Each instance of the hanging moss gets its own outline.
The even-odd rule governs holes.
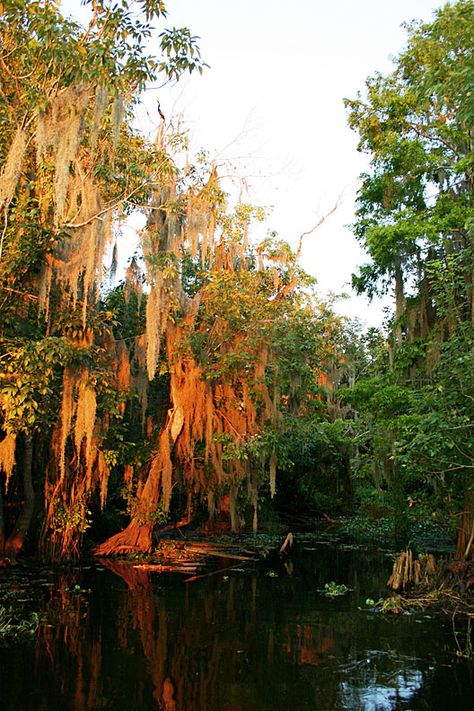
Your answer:
[[[19,126],[15,133],[2,169],[0,173],[0,210],[9,204],[14,194],[23,168],[23,164],[27,147],[27,136],[26,132],[22,126]]]
[[[6,479],[5,486],[6,490],[8,490],[9,481],[15,466],[16,437],[8,433],[0,443],[0,468],[5,474]]]

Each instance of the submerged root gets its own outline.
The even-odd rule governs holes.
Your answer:
[[[415,559],[410,549],[401,553],[394,562],[392,574],[387,582],[387,586],[395,591],[408,589],[417,590],[428,590],[432,591],[451,590],[456,591],[462,595],[474,587],[474,561],[464,560],[453,560],[442,558],[437,562],[432,554],[421,554]]]
[[[421,554],[415,560],[412,551],[404,551],[395,559],[392,574],[387,582],[387,586],[395,592],[399,590],[409,591],[409,595],[403,596],[399,593],[378,601],[375,606],[380,613],[399,614],[408,611],[414,612],[429,609],[436,609],[449,613],[455,612],[472,616],[474,612],[474,561],[441,559],[437,562],[432,554]]]
[[[414,559],[412,550],[408,550],[401,553],[394,562],[392,574],[387,582],[387,586],[395,591],[415,585],[416,586],[422,585],[426,587],[430,586],[432,583],[437,571],[436,561],[432,554],[420,554],[417,559]]]

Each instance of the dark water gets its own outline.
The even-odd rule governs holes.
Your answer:
[[[41,611],[43,621],[34,639],[0,647],[0,711],[136,710],[193,711],[289,711],[359,709],[366,711],[474,709],[474,663],[456,657],[456,648],[449,617],[420,615],[386,618],[366,610],[366,597],[378,598],[392,564],[387,554],[337,545],[325,537],[318,543],[299,542],[286,569],[278,564],[242,569],[185,585],[181,577],[157,575],[117,566],[115,572],[96,562],[67,571],[28,563],[0,572],[0,604]],[[330,600],[319,591],[330,580],[354,588],[345,595]]]

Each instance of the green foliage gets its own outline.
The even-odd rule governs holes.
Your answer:
[[[380,543],[389,541],[393,541],[394,531],[394,526],[393,519],[386,516],[373,518],[360,514],[346,519],[342,519],[342,531],[353,536],[357,539],[361,539],[373,543],[375,542]]]
[[[371,256],[372,264],[362,268],[353,281],[358,289],[370,292],[376,290],[378,279],[392,274],[396,264],[402,264],[407,282],[419,283],[420,273],[418,265],[431,247],[442,273],[450,242],[471,250],[466,242],[469,220],[472,210],[472,148],[469,133],[472,129],[472,63],[470,57],[473,41],[474,8],[472,0],[466,0],[439,10],[433,24],[414,23],[408,26],[408,47],[397,57],[395,72],[385,77],[379,74],[367,81],[366,96],[345,101],[350,110],[349,123],[360,135],[359,149],[371,154],[371,172],[363,176],[355,232]],[[469,264],[469,254],[463,254],[464,265]]]
[[[146,297],[140,298],[144,279],[136,262],[129,267],[130,280],[106,296],[102,273],[102,247],[110,237],[107,226],[148,205],[155,192],[178,174],[175,163],[162,144],[152,143],[133,127],[132,111],[145,87],[177,80],[184,73],[204,70],[197,39],[187,28],[165,29],[166,3],[162,0],[86,0],[88,24],[84,27],[62,14],[58,3],[52,0],[4,0],[0,14],[0,164],[9,168],[2,171],[0,249],[0,443],[6,434],[16,435],[16,458],[21,464],[24,436],[34,438],[33,489],[45,491],[46,530],[72,549],[91,524],[90,497],[99,480],[105,497],[109,465],[113,468],[111,481],[116,481],[117,469],[125,464],[143,465],[150,455],[150,441],[140,441],[142,417],[137,418],[137,395],[117,385],[114,337],[129,342],[144,332]],[[90,414],[87,453],[81,442],[77,426],[81,381],[93,391],[90,413],[81,412],[82,426]],[[168,282],[176,278],[178,264],[166,255],[158,266]],[[183,206],[178,202],[162,206],[183,220]],[[61,396],[66,377],[73,383],[68,403]],[[150,404],[156,404],[158,386],[152,386],[149,395]],[[173,139],[174,146],[184,145],[187,137],[178,133]],[[156,28],[155,55],[146,49]],[[22,497],[21,488],[15,482],[9,495]],[[63,461],[60,481],[55,480],[57,461]],[[49,449],[49,462],[40,458]],[[59,182],[64,196],[58,200]],[[73,181],[82,185],[78,194]]]
[[[3,343],[3,366],[0,375],[0,403],[3,414],[2,428],[7,432],[15,435],[21,433],[30,434],[46,426],[51,425],[55,414],[51,404],[57,397],[56,393],[59,385],[60,367],[70,361],[73,350],[69,341],[65,338],[50,337],[35,341],[24,341],[21,345],[13,341]]]
[[[61,16],[54,1],[4,0],[2,4],[2,21],[10,27],[20,39],[30,35],[35,39],[26,45],[27,49],[16,57],[28,70],[29,52],[40,49],[46,72],[45,78],[62,76],[68,85],[80,79],[84,83],[104,80],[123,88],[131,83],[139,92],[147,82],[154,81],[162,73],[168,79],[178,79],[183,72],[197,70],[201,72],[206,65],[201,59],[196,37],[186,28],[164,30],[160,36],[161,59],[145,54],[144,43],[152,34],[153,22],[166,17],[166,5],[160,0],[145,0],[139,3],[137,8],[128,0],[113,2],[105,0],[87,0],[86,4],[92,5],[92,18],[86,34],[78,24]]]
[[[277,502],[283,509],[306,510],[316,513],[332,513],[350,510],[351,505],[350,464],[350,455],[352,444],[352,423],[338,418],[333,421],[328,421],[324,404],[320,401],[320,412],[314,411],[307,413],[287,415],[282,422],[276,449],[280,468]]]
[[[0,360],[0,427],[5,434],[33,436],[62,453],[64,489],[52,494],[50,528],[72,546],[91,525],[91,488],[100,479],[103,499],[110,474],[111,501],[142,525],[166,523],[168,512],[137,495],[139,471],[156,451],[156,437],[165,423],[175,426],[173,455],[179,450],[187,487],[209,485],[211,492],[235,491],[240,483],[240,504],[256,508],[256,486],[278,465],[280,503],[319,512],[348,510],[354,487],[362,508],[390,507],[398,526],[408,522],[409,501],[428,514],[442,503],[455,514],[472,470],[474,373],[472,327],[473,204],[472,80],[473,1],[463,0],[438,12],[434,23],[408,26],[409,42],[389,76],[377,75],[367,81],[366,94],[348,102],[350,125],[360,133],[360,148],[371,155],[370,169],[362,178],[354,230],[372,260],[353,278],[357,289],[372,295],[396,285],[397,307],[387,337],[376,329],[364,334],[356,323],[343,324],[314,293],[314,280],[301,270],[290,247],[273,233],[254,248],[247,242],[252,222],[264,220],[266,211],[243,202],[230,211],[206,153],[182,170],[159,142],[153,144],[133,128],[132,108],[149,83],[175,81],[183,74],[204,69],[196,38],[188,28],[163,29],[167,5],[161,0],[88,0],[91,21],[86,29],[61,15],[54,1],[5,0],[2,4],[0,64],[11,68],[3,73],[0,101],[0,160],[5,163],[19,125],[33,142],[37,120],[47,116],[55,97],[78,87],[89,87],[75,158],[67,164],[66,178],[89,176],[102,208],[87,221],[121,220],[145,205],[151,249],[131,260],[125,281],[107,292],[99,269],[92,285],[87,272],[74,273],[74,238],[85,225],[75,222],[82,199],[70,195],[69,216],[55,214],[57,168],[51,155],[27,148],[16,185],[5,197],[0,254]],[[73,404],[65,435],[60,422],[62,376],[77,367],[93,390],[97,461],[84,461],[82,442],[72,444]],[[195,442],[179,449],[181,433],[193,430],[178,421],[189,414],[174,409],[172,379],[178,358],[185,378],[190,362],[208,386],[204,405],[223,426],[212,440],[209,412],[201,412]],[[150,383],[144,381],[142,334],[150,329],[150,306],[155,330],[173,324],[178,342],[160,342],[158,376]],[[200,244],[190,206],[213,227],[212,251]],[[217,445],[222,473],[215,489],[209,484],[210,445]],[[245,433],[226,421],[225,407],[238,418],[246,406],[251,414]],[[158,23],[158,56],[149,56],[145,46]],[[44,276],[50,264],[61,264],[62,276],[49,282]],[[55,472],[39,473],[37,478],[53,491]],[[126,356],[125,374],[117,378],[118,354]],[[122,467],[128,466],[129,485],[120,493]],[[172,232],[188,236],[178,246],[170,244]],[[343,586],[329,583],[325,593],[334,597]],[[186,148],[186,135],[176,134],[173,145]],[[49,292],[49,312],[42,308],[45,289]],[[64,465],[66,443],[71,457]]]
[[[70,588],[66,588],[65,591],[68,592],[72,593],[75,595],[79,596],[93,592],[90,590],[92,589],[84,588],[79,584],[75,584]]]
[[[334,581],[330,581],[332,582],[325,583],[323,592],[325,596],[331,598],[338,597],[344,595],[352,589],[343,584],[338,584]]]
[[[214,435],[214,441],[220,443],[223,447],[222,461],[234,460],[259,462],[268,458],[274,448],[276,440],[276,434],[273,430],[269,429],[257,434],[241,437],[237,441],[228,433],[223,433],[219,435]]]
[[[87,507],[85,500],[76,501],[73,505],[66,505],[62,500],[58,499],[53,502],[54,516],[53,514],[54,528],[58,533],[73,531],[83,535],[91,525],[91,512]]]
[[[397,596],[392,596],[387,598],[379,600],[379,607],[378,611],[384,614],[391,614],[396,615],[403,614],[405,608],[401,599]]]
[[[164,526],[168,521],[170,516],[169,512],[164,510],[161,504],[152,506],[142,500],[136,493],[136,483],[132,483],[132,485],[122,488],[121,494],[126,506],[126,512],[130,517],[137,521],[138,525],[142,526],[151,523],[157,526]]]
[[[472,477],[473,426],[472,331],[474,301],[472,295],[474,254],[473,207],[473,144],[472,49],[474,41],[474,2],[462,0],[437,11],[434,22],[408,24],[408,45],[396,59],[393,72],[386,76],[378,74],[367,80],[365,94],[347,102],[350,126],[360,133],[359,149],[370,154],[370,170],[362,177],[354,232],[370,255],[371,263],[362,266],[352,281],[357,290],[372,296],[395,285],[396,309],[389,327],[385,367],[380,360],[368,377],[362,372],[339,397],[358,412],[355,424],[357,455],[354,463],[363,502],[369,492],[389,503],[400,522],[407,519],[406,500],[429,516],[439,508],[455,514],[462,506],[462,498]]]
[[[188,28],[173,28],[164,31],[160,36],[161,40],[160,45],[165,58],[159,63],[159,70],[165,73],[170,80],[179,78],[184,72],[189,71],[191,73],[196,70],[201,74],[208,65],[202,61],[199,48],[197,43],[198,37],[191,34]]]
[[[38,613],[33,612],[26,616],[19,617],[18,613],[12,608],[7,609],[0,605],[0,644],[28,639],[33,639],[36,635],[39,625],[40,619]]]

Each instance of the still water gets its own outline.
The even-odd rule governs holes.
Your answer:
[[[187,584],[182,577],[149,573],[116,563],[93,562],[67,570],[26,562],[0,572],[0,605],[23,605],[25,610],[40,611],[42,621],[35,639],[0,647],[0,711],[157,711],[293,711],[345,709],[369,711],[420,710],[441,711],[474,710],[474,663],[457,657],[450,618],[442,616],[412,615],[389,619],[368,611],[365,600],[382,594],[392,563],[386,552],[339,544],[323,533],[317,540],[300,540],[286,566],[276,562],[235,570]],[[350,587],[349,593],[330,599],[323,594],[324,584],[333,581]]]

